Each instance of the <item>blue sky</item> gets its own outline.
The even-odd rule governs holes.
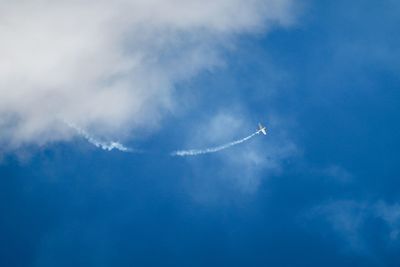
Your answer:
[[[45,70],[59,69],[55,63],[66,62],[65,75],[44,75],[32,68],[10,63],[0,65],[2,107],[0,113],[1,144],[0,181],[0,266],[398,266],[400,262],[399,136],[400,132],[400,64],[399,3],[391,0],[375,1],[269,1],[264,3],[280,8],[265,11],[257,0],[246,5],[233,1],[230,9],[208,6],[194,12],[207,15],[180,21],[184,14],[165,4],[149,18],[155,25],[167,23],[168,28],[137,27],[135,21],[127,23],[136,30],[128,33],[122,26],[124,51],[122,61],[117,52],[95,62],[98,69],[81,74],[80,65],[90,66],[80,51],[90,43],[84,42],[70,51],[70,46],[61,48],[75,56],[79,66],[64,59],[40,65]],[[126,153],[116,150],[108,151],[95,147],[83,137],[48,115],[60,114],[103,140],[118,140],[145,153]],[[259,120],[267,125],[269,133],[220,152],[192,157],[172,157],[168,154],[174,150],[218,146],[254,133]],[[19,24],[22,5],[9,8],[8,20],[26,31],[25,24]],[[94,34],[102,46],[93,46],[96,53],[116,46]],[[7,68],[16,77],[27,77],[22,86],[6,78]],[[236,21],[225,14],[226,10],[239,12]],[[6,93],[8,85],[15,85],[17,96]],[[140,58],[139,68],[124,58]],[[89,25],[83,28],[83,33],[94,33]],[[116,63],[118,67],[101,67],[105,63]],[[90,89],[70,89],[85,85],[94,86]],[[157,43],[149,49],[148,39]],[[101,90],[95,89],[99,84],[108,85]],[[14,46],[24,52],[26,46]],[[134,101],[129,100],[134,89]],[[39,7],[38,14],[46,11]]]

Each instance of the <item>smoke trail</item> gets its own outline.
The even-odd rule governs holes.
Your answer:
[[[189,156],[194,156],[203,154],[214,153],[231,147],[244,142],[250,139],[261,132],[261,129],[246,137],[236,141],[230,142],[230,143],[215,147],[208,148],[202,149],[181,150],[174,151],[169,155],[173,156],[182,156],[180,157]]]
[[[71,123],[63,121],[66,124],[73,129],[77,131],[77,133],[86,139],[87,141],[95,146],[104,150],[110,151],[114,149],[124,152],[132,152],[134,151],[130,148],[125,147],[125,146],[118,142],[112,141],[107,142],[101,141],[92,136],[87,132],[83,129]]]

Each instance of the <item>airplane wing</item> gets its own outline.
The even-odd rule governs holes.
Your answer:
[[[267,133],[266,132],[266,128],[265,127],[261,129],[260,129],[263,134],[266,135]]]

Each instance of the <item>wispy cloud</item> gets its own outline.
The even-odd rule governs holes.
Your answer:
[[[400,238],[400,203],[391,204],[391,205],[383,201],[379,201],[373,206],[373,210],[374,214],[386,222],[390,229],[390,238],[393,240],[399,240]]]
[[[191,157],[185,157],[188,162],[192,166],[191,179],[187,182],[188,190],[197,201],[206,203],[210,202],[217,203],[221,203],[219,197],[237,196],[239,194],[247,195],[256,191],[260,184],[261,180],[266,179],[270,176],[281,173],[283,162],[287,159],[297,155],[297,149],[293,142],[285,136],[280,125],[271,118],[265,120],[267,128],[270,128],[270,132],[266,136],[262,135],[257,138],[253,138],[257,132],[245,138],[246,142],[239,146],[234,147],[214,153],[208,157],[196,157],[196,160],[191,160]],[[257,122],[250,121],[243,110],[238,111],[233,108],[226,110],[222,110],[218,112],[210,119],[201,123],[196,122],[195,126],[191,127],[185,135],[185,142],[186,146],[196,146],[200,147],[206,144],[215,144],[222,143],[226,140],[233,139],[238,135],[243,135],[251,129],[257,129]],[[227,191],[232,191],[234,194],[220,194]],[[219,146],[224,148],[229,147],[229,143],[227,146]],[[201,153],[205,150],[195,151]],[[211,160],[214,164],[208,164]]]
[[[379,233],[371,233],[366,226],[376,220],[386,225],[386,240],[397,241],[399,240],[400,226],[400,205],[397,203],[391,204],[381,200],[376,202],[372,202],[349,200],[336,200],[313,208],[308,215],[310,219],[314,220],[327,222],[333,230],[341,236],[343,240],[345,240],[349,248],[361,251],[369,251],[370,248],[367,236],[371,237]]]

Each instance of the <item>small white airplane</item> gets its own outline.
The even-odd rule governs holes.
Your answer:
[[[259,134],[260,132],[263,133],[265,136],[267,134],[267,130],[265,126],[263,126],[260,122],[258,125],[259,130],[258,131]]]

